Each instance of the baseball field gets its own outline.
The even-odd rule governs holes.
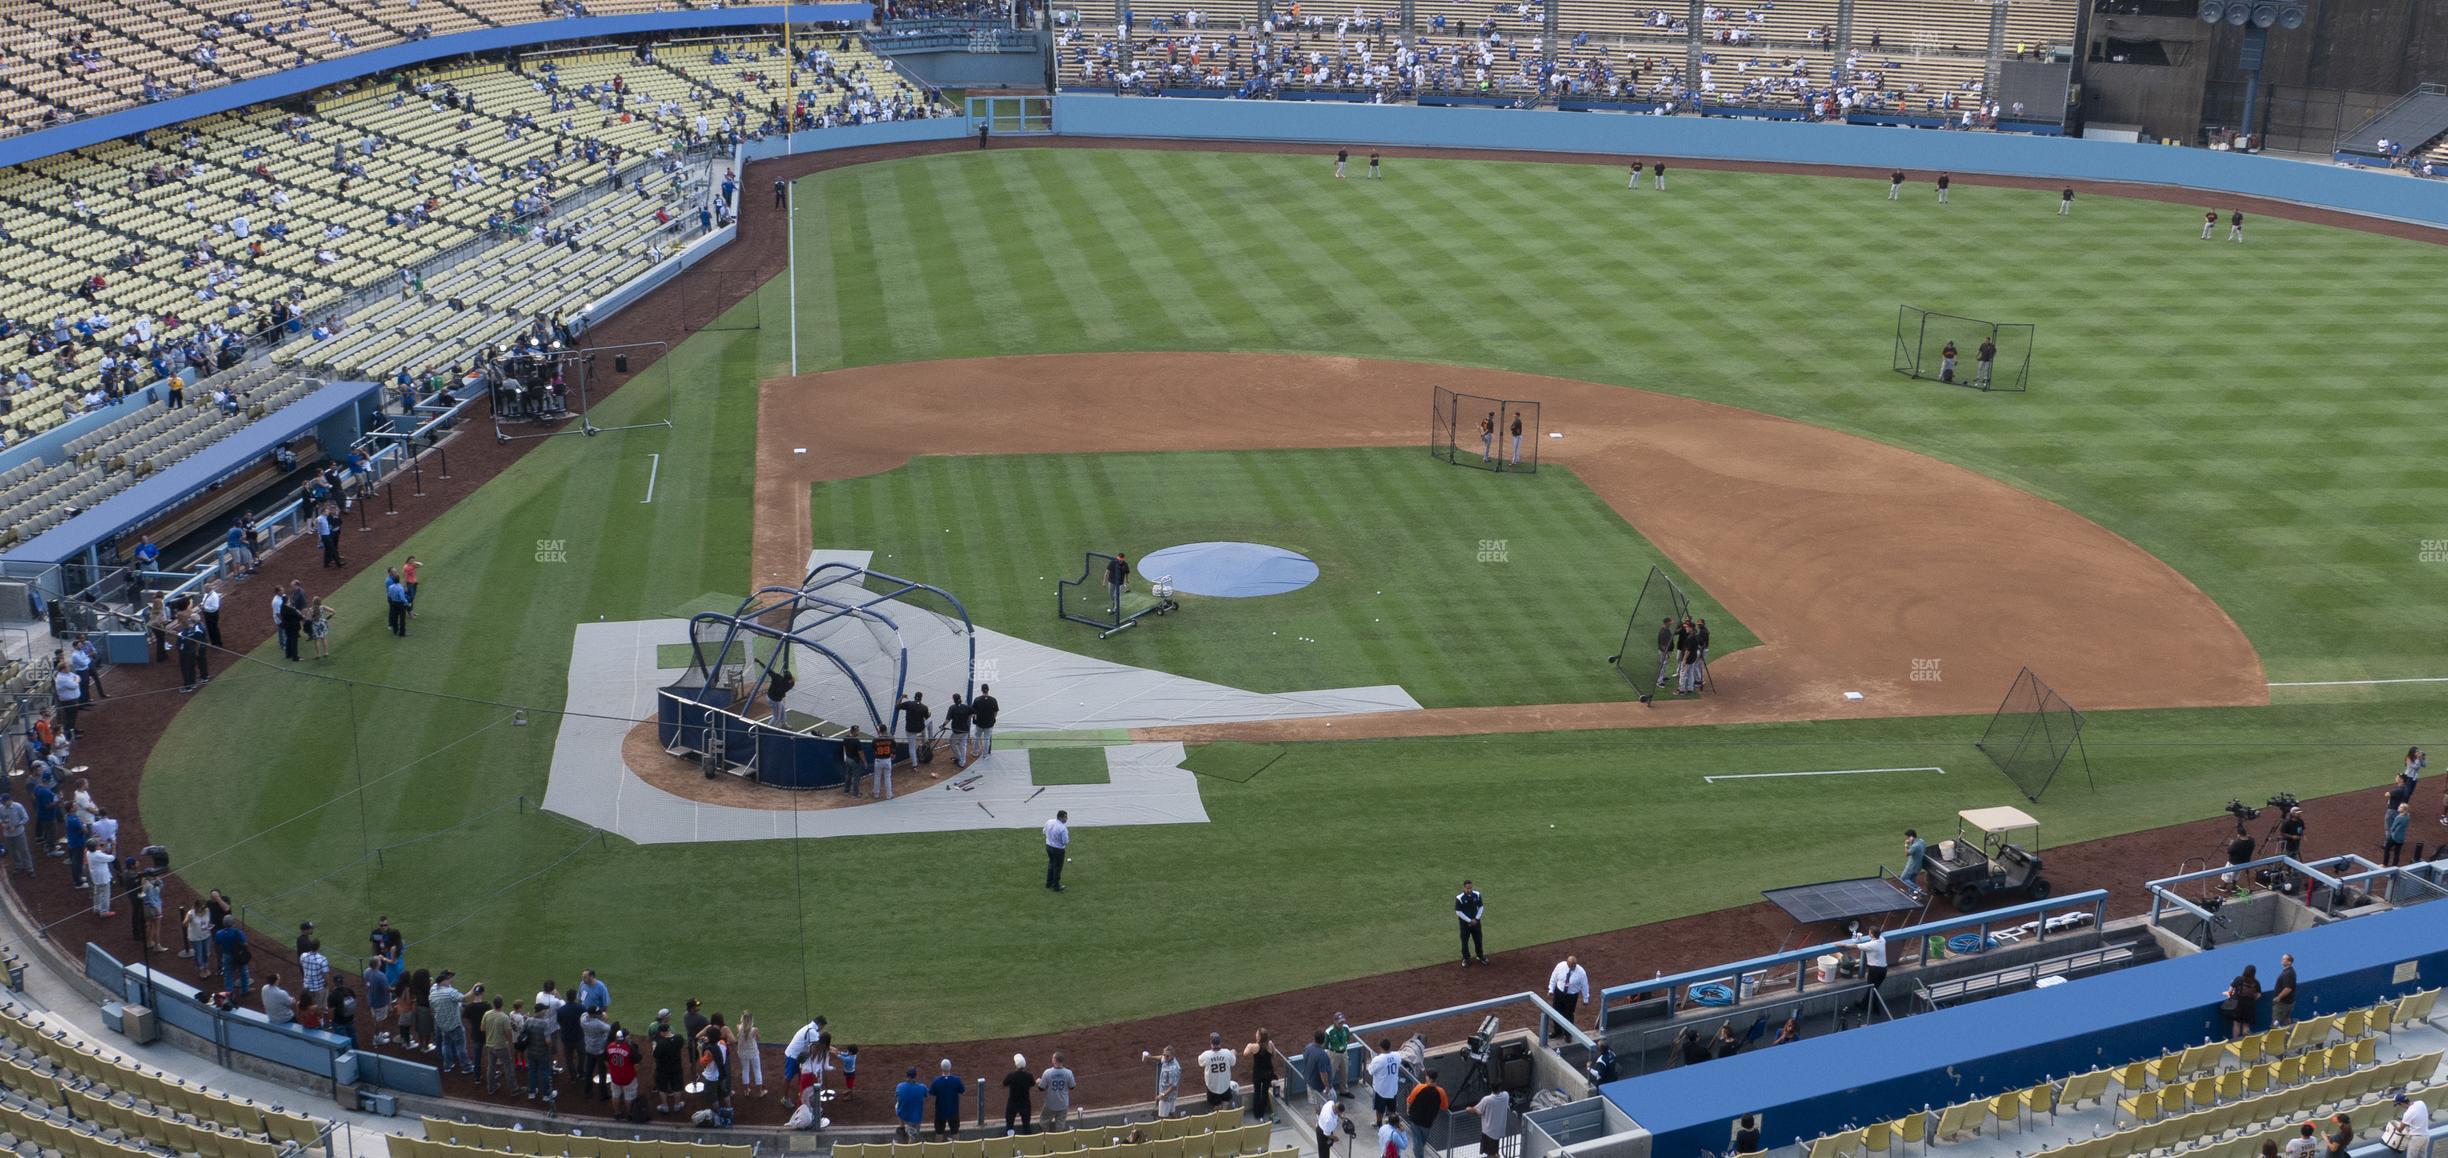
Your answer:
[[[1672,192],[1628,191],[1614,166],[1396,157],[1383,181],[1337,180],[1316,156],[1070,147],[950,153],[832,169],[797,182],[792,221],[751,205],[743,244],[795,245],[793,268],[673,355],[676,426],[544,445],[416,537],[424,585],[408,639],[384,632],[378,572],[340,588],[332,659],[288,665],[268,646],[182,710],[145,770],[142,816],[194,885],[234,894],[256,928],[403,926],[412,958],[514,991],[597,967],[623,999],[757,1009],[769,1027],[815,1007],[860,1042],[956,1042],[1126,1021],[1447,960],[1446,901],[1466,874],[1488,891],[1493,952],[1742,905],[1765,887],[1867,873],[1959,808],[2020,800],[1972,743],[2021,662],[2089,709],[2088,760],[2033,807],[2051,846],[2202,818],[2233,796],[2338,792],[2382,783],[2407,745],[2434,739],[2448,686],[2435,680],[2448,472],[2425,455],[2448,389],[2425,362],[2448,285],[2432,246],[2329,226],[2257,217],[2247,244],[2197,240],[2200,206],[2092,195],[2061,219],[2052,192],[1956,184],[1952,205],[1843,177],[1678,170]],[[540,810],[577,624],[670,618],[792,574],[809,547],[858,549],[962,596],[978,625],[1091,656],[1263,692],[1396,683],[1426,708],[1336,727],[1180,731],[1192,744],[1226,735],[1281,746],[1257,775],[1200,775],[1207,824],[1080,829],[1067,894],[1043,892],[1031,830],[637,846]],[[1288,596],[1200,601],[1109,640],[1053,616],[1053,578],[1075,575],[1083,551],[1249,539],[1310,554],[1320,581]],[[1717,626],[1722,688],[1704,701],[1641,706],[1606,664],[1650,565],[1675,573]],[[2030,393],[1987,396],[1889,371],[1898,304],[2038,325]],[[1453,469],[1425,454],[1430,382],[1540,390],[1550,458],[1535,476]],[[1708,782],[1706,776],[1871,768],[1932,771]],[[623,390],[596,420],[660,411],[661,397]]]

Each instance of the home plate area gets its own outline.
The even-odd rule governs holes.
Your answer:
[[[658,775],[652,783],[629,761],[662,759],[659,748],[641,757],[631,734],[657,714],[657,692],[686,676],[687,619],[577,624],[568,671],[568,696],[554,746],[544,808],[642,844],[787,839],[1041,826],[1057,809],[1067,810],[1075,827],[1207,822],[1195,774],[1183,768],[1181,743],[1117,743],[1101,748],[1107,773],[1103,783],[1038,783],[1031,764],[1039,743],[1071,743],[1082,731],[1117,737],[1136,727],[1419,710],[1413,698],[1396,686],[1275,694],[1251,692],[1073,654],[980,628],[975,631],[979,671],[988,672],[1003,709],[995,753],[954,772],[941,745],[927,773],[900,771],[895,799],[849,805],[837,790],[798,791],[748,784],[734,776]],[[956,681],[939,691],[914,669],[910,686],[946,701]],[[913,628],[913,610],[895,613]]]

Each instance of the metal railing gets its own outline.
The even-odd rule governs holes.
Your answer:
[[[410,474],[417,496],[424,495],[423,458],[430,453],[438,458],[439,478],[449,479],[446,451],[438,444],[439,436],[479,399],[474,394],[447,407],[419,406],[419,410],[434,416],[410,433],[385,432],[370,436],[388,441],[368,455],[368,466],[352,496],[364,529],[370,529],[362,516],[363,508],[374,492],[371,483],[381,481],[388,514],[397,514],[392,485],[401,471]],[[177,582],[159,592],[168,600],[199,592],[203,586],[222,577],[230,560],[224,546],[209,547],[179,569],[144,573],[150,577]],[[309,497],[302,496],[257,517],[258,526],[277,531],[265,549],[275,548],[302,531],[311,514]]]
[[[1667,999],[1671,1010],[1699,1004],[1689,991],[1703,985],[1726,985],[1739,994],[1766,994],[1789,987],[1795,996],[1814,992],[1811,965],[1817,958],[1857,951],[1858,940],[1823,943],[1745,960],[1607,988],[1596,999],[1602,1028],[1610,1012],[1635,997]],[[1987,944],[1995,928],[2036,924],[2034,941],[2045,941],[2052,935],[2047,914],[2088,910],[2093,916],[2087,928],[2095,930],[2106,921],[2109,892],[2096,889],[2059,898],[2031,901],[1995,910],[1949,918],[1870,934],[1889,944],[1889,960],[1896,965],[1921,962],[1927,938],[1965,932],[1976,933]],[[1823,990],[1853,983],[1851,978],[1832,978],[1817,983]],[[1774,975],[1788,966],[1795,971],[1789,980]],[[1897,947],[1910,948],[1910,953],[1898,955]]]

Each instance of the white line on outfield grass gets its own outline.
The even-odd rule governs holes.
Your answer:
[[[2415,678],[2283,682],[2269,682],[2267,687],[2313,687],[2448,683],[2448,677],[2421,677]]]
[[[1723,780],[1740,780],[1773,778],[1835,776],[1902,772],[1932,772],[1945,775],[1943,768],[1935,766],[1916,766],[1838,770],[1793,771],[1747,774],[1728,774],[1703,777],[1705,783],[1713,783]]]
[[[650,455],[650,476],[648,485],[641,505],[651,504],[656,480],[659,473],[659,453]]]

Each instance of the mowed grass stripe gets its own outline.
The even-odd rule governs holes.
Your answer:
[[[1618,639],[1632,589],[1658,556],[1567,473],[1516,478],[1447,466],[1415,448],[1347,450],[921,458],[900,471],[817,486],[815,542],[869,547],[893,563],[905,558],[964,600],[978,623],[1058,647],[1088,647],[1099,656],[1253,690],[1286,691],[1398,681],[1427,703],[1532,703],[1611,698],[1623,694],[1594,660]],[[1056,580],[1076,578],[1082,552],[1123,550],[1139,558],[1161,547],[1213,540],[1267,542],[1309,555],[1320,564],[1321,580],[1307,589],[1261,599],[1186,598],[1184,614],[1104,642],[1048,614]],[[953,553],[940,520],[921,524],[912,513],[951,509],[969,495],[999,494],[997,533]],[[1542,632],[1583,642],[1573,649],[1531,645]]]

